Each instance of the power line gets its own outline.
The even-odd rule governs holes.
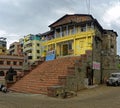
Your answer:
[[[87,11],[89,15],[90,13],[90,0],[86,0]]]

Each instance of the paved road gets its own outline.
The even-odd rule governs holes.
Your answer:
[[[27,94],[15,93],[11,93],[3,94],[5,93],[0,93],[0,108],[120,108],[120,87],[108,87],[104,85],[94,88],[80,91],[76,97],[70,98],[65,99],[55,98],[48,97],[44,95],[34,94]]]

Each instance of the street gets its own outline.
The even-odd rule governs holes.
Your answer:
[[[32,94],[14,93],[10,92],[5,94],[1,92],[0,93],[0,108],[120,108],[120,87],[108,87],[105,85],[100,85],[94,88],[89,89],[81,90],[76,97],[69,98],[65,99],[49,97],[45,95],[36,94]]]

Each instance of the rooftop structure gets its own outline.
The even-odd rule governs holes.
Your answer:
[[[7,49],[6,45],[7,46],[6,38],[2,37],[0,37],[0,54],[5,54]]]

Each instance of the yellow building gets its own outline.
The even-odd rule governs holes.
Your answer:
[[[0,37],[0,54],[6,54],[7,49],[7,45],[6,38],[2,37]]]
[[[55,22],[48,27],[50,27],[50,31],[46,32],[47,33],[42,34],[42,45],[44,50],[42,50],[42,52],[43,54],[46,50],[47,54],[48,54],[53,51],[55,52],[56,57],[72,55],[78,55],[85,54],[85,51],[88,50],[92,50],[93,40],[94,37],[97,36],[101,37],[101,32],[102,28],[99,23],[98,23],[96,19],[94,19],[91,15],[85,14],[74,14],[72,15],[66,15],[59,19]]]

